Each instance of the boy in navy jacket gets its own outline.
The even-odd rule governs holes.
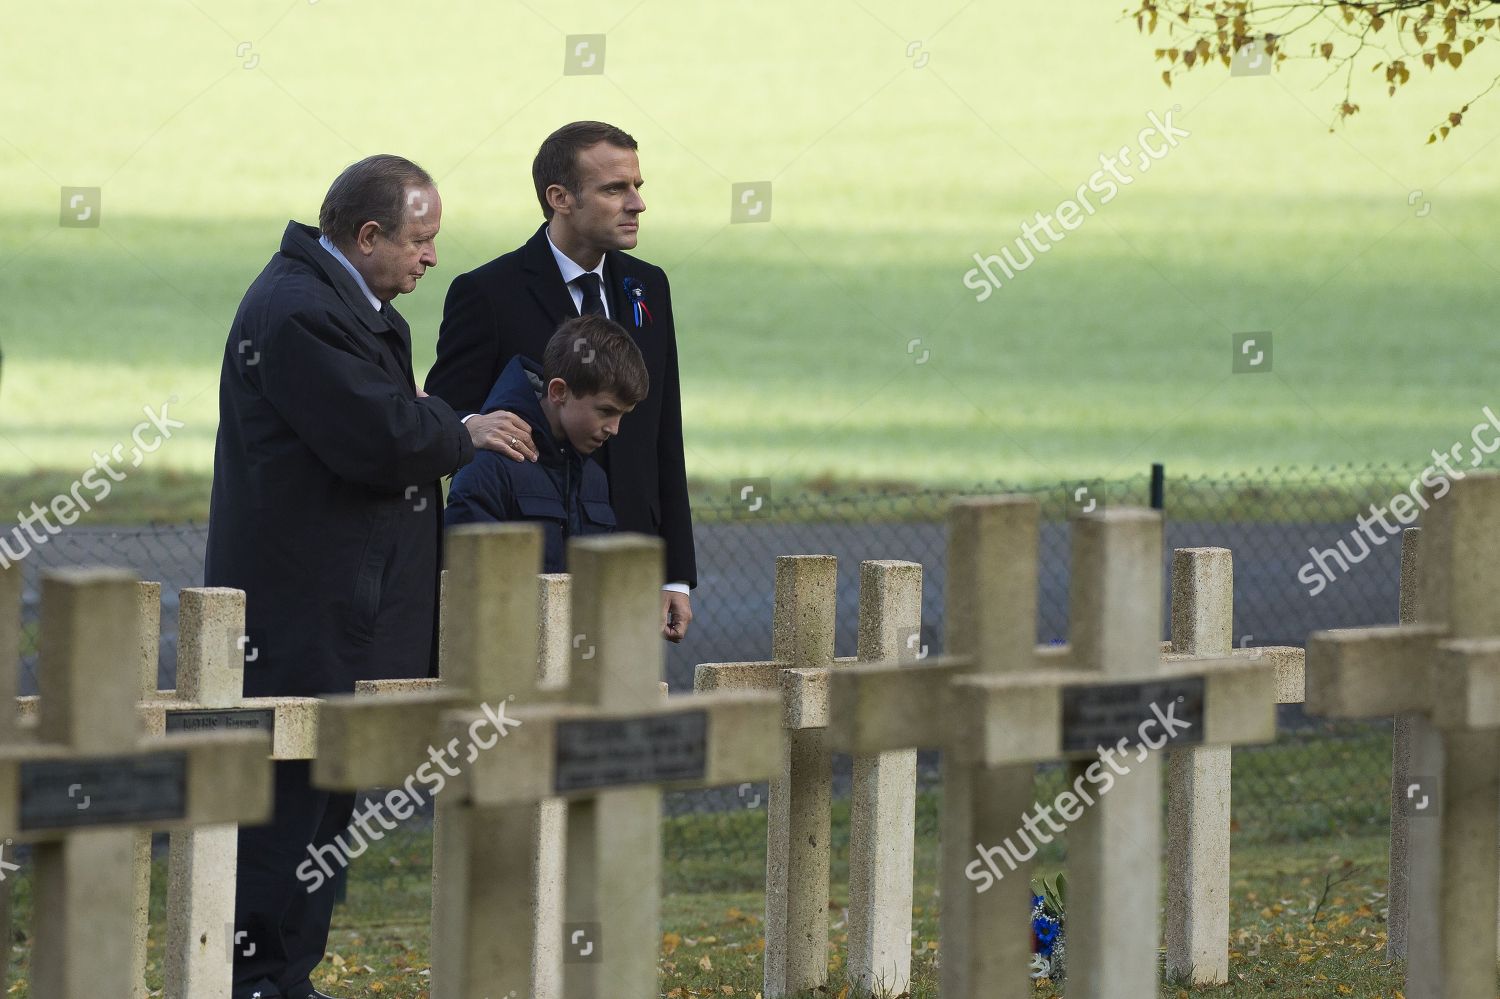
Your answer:
[[[498,521],[535,521],[544,526],[544,572],[564,572],[566,541],[571,536],[613,532],[616,523],[606,473],[591,455],[618,433],[621,419],[648,395],[650,379],[640,351],[623,327],[601,315],[585,315],[566,320],[548,342],[541,365],[521,354],[511,359],[487,397],[482,413],[504,408],[528,422],[539,455],[535,462],[518,461],[492,451],[476,452],[474,461],[460,469],[452,480],[445,516],[446,525]]]

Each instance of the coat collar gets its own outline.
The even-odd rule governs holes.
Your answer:
[[[514,413],[531,425],[533,438],[537,446],[539,461],[544,466],[561,468],[567,462],[579,467],[586,459],[566,440],[559,440],[552,433],[541,400],[544,370],[542,365],[526,355],[516,354],[510,361],[497,380],[484,404],[482,412],[487,414],[501,408]]]
[[[319,229],[293,221],[288,222],[281,245],[281,252],[290,259],[296,260],[314,269],[333,287],[348,310],[371,334],[380,334],[376,341],[384,340],[398,367],[407,381],[415,385],[411,368],[410,327],[392,303],[387,301],[383,314],[372,309],[363,292],[345,267],[318,243]]]
[[[292,220],[288,222],[281,245],[281,252],[290,258],[300,260],[317,270],[337,292],[351,312],[370,331],[376,333],[395,333],[399,338],[405,335],[405,323],[391,302],[386,303],[385,315],[371,309],[368,299],[345,267],[319,244],[319,229]]]

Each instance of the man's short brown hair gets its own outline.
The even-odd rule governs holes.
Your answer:
[[[623,327],[602,315],[591,314],[572,318],[564,322],[548,342],[543,357],[543,379],[546,384],[554,378],[561,378],[575,395],[585,396],[606,392],[613,394],[625,407],[633,407],[646,398],[649,391],[649,375],[640,350]]]
[[[577,121],[559,128],[545,139],[533,160],[532,171],[537,196],[545,218],[551,220],[553,211],[546,198],[546,189],[555,184],[562,186],[576,198],[581,197],[581,179],[578,164],[578,155],[580,151],[601,142],[629,150],[637,150],[637,142],[632,136],[615,126],[597,121]]]
[[[319,213],[319,230],[341,249],[351,246],[365,222],[375,221],[391,239],[397,236],[406,217],[409,190],[436,187],[432,177],[416,163],[402,157],[388,154],[376,154],[350,165],[337,177],[327,192]]]

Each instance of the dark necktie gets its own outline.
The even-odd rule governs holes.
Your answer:
[[[605,310],[601,295],[600,279],[597,274],[589,272],[577,276],[572,282],[582,291],[582,303],[579,315],[605,315]]]

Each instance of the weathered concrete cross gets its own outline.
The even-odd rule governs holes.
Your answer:
[[[548,985],[537,954],[558,951],[533,916],[545,851],[539,856],[541,809],[533,805],[475,806],[452,788],[455,777],[508,733],[509,712],[516,704],[557,696],[542,691],[538,678],[539,610],[537,570],[541,563],[542,537],[533,524],[490,524],[456,527],[446,535],[442,623],[441,684],[422,679],[381,683],[379,697],[359,693],[325,700],[313,776],[317,785],[342,790],[388,786],[385,807],[398,819],[407,818],[422,795],[435,798],[432,995],[460,999],[486,991],[543,995]],[[482,710],[472,735],[447,735],[446,715],[461,710]],[[527,912],[524,932],[499,934],[493,928]],[[490,972],[504,967],[508,987],[500,989]]]
[[[788,754],[769,789],[764,992],[771,999],[825,984],[828,965],[832,772],[826,741],[829,672],[855,661],[913,660],[919,657],[921,613],[921,565],[908,562],[868,561],[861,564],[859,646],[857,659],[834,658],[837,593],[837,560],[830,556],[781,556],[777,558],[771,661],[701,664],[696,671],[695,689],[701,692],[760,690],[779,693],[783,701]],[[855,756],[851,795],[849,977],[863,987],[902,992],[909,982],[916,750],[899,749]]]
[[[1161,526],[1158,514],[1116,508],[1075,520],[1070,647],[1047,650],[1035,647],[1038,508],[1029,497],[1003,497],[956,503],[951,515],[948,605],[950,655],[929,665],[853,667],[831,678],[831,732],[835,747],[861,752],[900,745],[939,746],[944,749],[943,914],[943,989],[945,996],[1028,996],[1029,940],[1011,928],[1030,903],[1029,874],[1038,839],[1051,840],[1038,821],[1059,832],[1050,811],[1075,825],[1070,831],[1069,990],[1088,997],[1154,994],[1158,977],[1157,864],[1150,862],[1160,844],[1160,763],[1150,750],[1192,738],[1217,744],[1274,737],[1274,677],[1262,662],[1248,658],[1167,663],[1160,652]],[[1051,806],[1032,802],[1034,762],[1071,759],[1070,786]],[[1123,772],[1113,759],[1134,749],[1138,758]]]
[[[141,590],[133,575],[112,569],[54,571],[43,576],[40,698],[34,743],[24,736],[0,748],[0,829],[34,843],[36,922],[31,988],[39,995],[116,995],[133,987],[132,935],[136,902],[136,850],[141,830],[264,821],[271,807],[269,741],[263,734],[236,732],[180,734],[161,740],[145,737],[135,705],[140,694],[141,670],[119,668],[118,649],[138,650],[141,639]]]
[[[661,701],[658,686],[663,654],[658,628],[663,549],[661,541],[631,534],[572,540],[567,556],[573,579],[572,626],[596,652],[592,668],[580,676],[576,657],[570,704],[517,707],[514,728],[498,751],[481,755],[455,777],[456,789],[477,808],[525,806],[555,796],[567,797],[566,947],[565,994],[571,999],[646,999],[658,995],[661,789],[756,781],[770,777],[782,757],[780,699],[761,693],[694,695]],[[526,935],[533,920],[529,905],[515,904],[481,929],[486,938]],[[488,985],[502,993],[514,970],[493,950],[482,955]],[[472,710],[449,715],[447,732],[456,738],[479,718]],[[463,617],[453,617],[449,629],[462,627]]]
[[[1231,805],[1231,746],[1197,744],[1168,751],[1166,965],[1168,977],[1189,979],[1196,984],[1220,984],[1228,981],[1229,945]],[[1257,660],[1274,675],[1277,704],[1302,701],[1304,651],[1294,647],[1233,648],[1233,553],[1224,548],[1187,548],[1174,550],[1171,583],[1171,641],[1162,646],[1166,663],[1178,665],[1203,660],[1212,663],[1231,656]]]
[[[1307,654],[1307,705],[1313,713],[1338,718],[1422,714],[1433,724],[1418,765],[1432,767],[1430,774],[1411,771],[1401,805],[1410,817],[1408,952],[1406,995],[1411,999],[1471,999],[1494,992],[1497,908],[1500,904],[1500,675],[1500,476],[1493,473],[1470,473],[1439,500],[1429,496],[1417,559],[1416,624],[1319,632],[1309,638]]]

